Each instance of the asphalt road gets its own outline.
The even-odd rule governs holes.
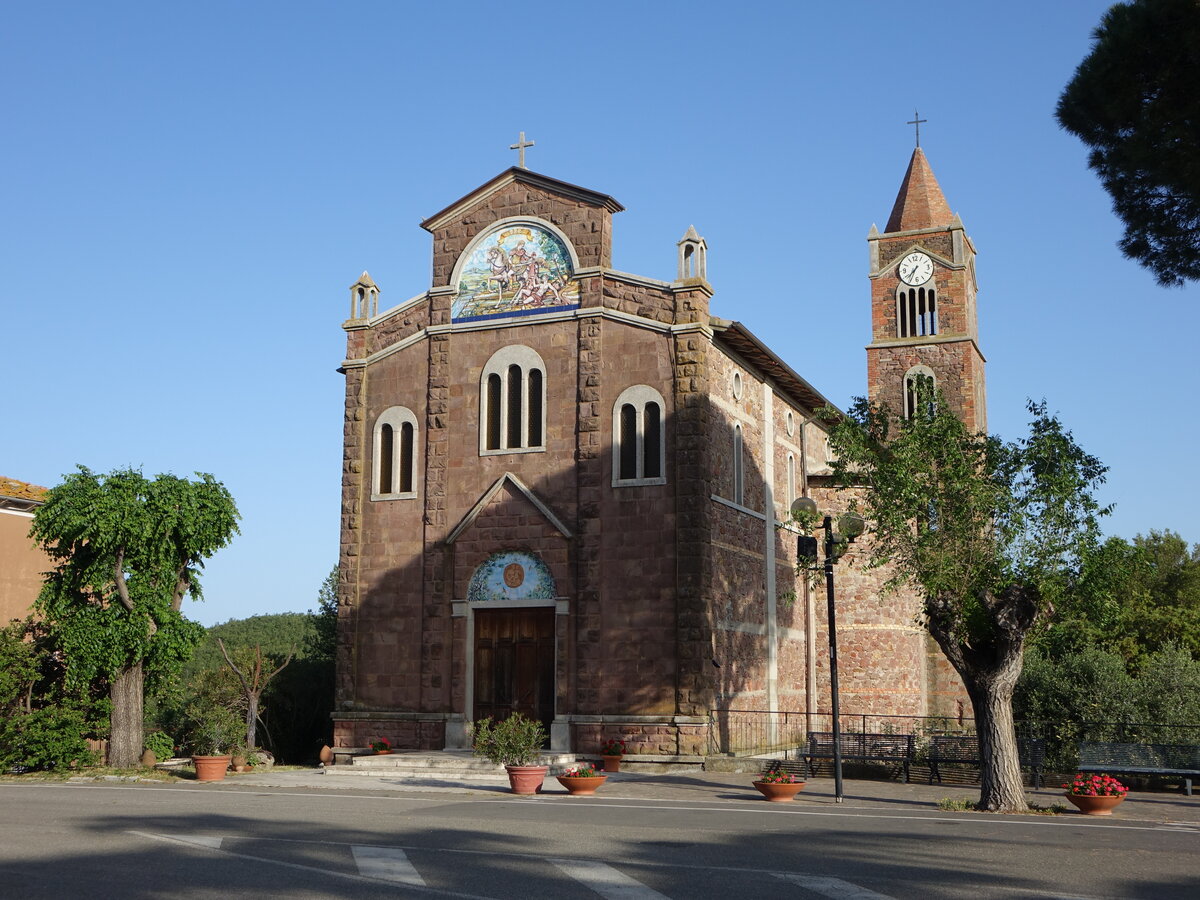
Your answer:
[[[0,784],[0,898],[305,898],[445,897],[640,900],[735,897],[854,900],[925,898],[1200,898],[1200,826],[1197,822],[948,813],[902,801],[892,805],[820,802],[770,805],[719,785],[690,800],[648,787],[637,797],[570,798],[558,793],[522,800],[500,792],[441,793],[391,792],[352,787],[335,790],[237,785]]]

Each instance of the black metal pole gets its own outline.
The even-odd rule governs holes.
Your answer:
[[[834,566],[834,545],[831,516],[825,516],[823,525],[825,532],[825,555],[824,570],[826,585],[828,611],[829,653],[831,688],[835,787],[835,802],[843,803],[843,789],[840,716],[835,607]]]

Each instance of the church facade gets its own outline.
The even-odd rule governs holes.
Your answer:
[[[796,535],[786,524],[792,500],[807,495],[834,514],[847,500],[829,482],[827,434],[818,411],[829,402],[772,349],[736,321],[719,318],[720,300],[706,279],[706,241],[690,227],[675,249],[677,278],[666,282],[622,272],[611,264],[613,217],[623,206],[606,195],[514,166],[421,223],[432,236],[432,285],[418,296],[380,313],[379,288],[366,273],[352,286],[347,336],[335,744],[355,748],[381,736],[406,749],[469,747],[469,722],[518,711],[545,722],[554,749],[594,752],[602,738],[623,737],[629,753],[668,758],[704,756],[716,745],[713,710],[746,709],[818,714],[828,707],[828,658],[823,595],[796,572]],[[974,251],[917,149],[885,232],[870,232],[873,340],[868,349],[870,394],[901,409],[913,376],[930,373],[969,422],[982,428],[985,402],[975,320]],[[910,715],[961,714],[961,695],[946,663],[917,624],[914,597],[880,593],[881,576],[846,561],[838,574],[840,679],[843,712]]]

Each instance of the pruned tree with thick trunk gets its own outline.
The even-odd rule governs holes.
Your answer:
[[[1055,599],[1071,586],[1088,551],[1098,543],[1097,518],[1103,514],[1091,492],[1104,481],[1105,466],[1083,451],[1044,404],[1030,403],[1030,434],[1016,443],[969,431],[923,378],[915,415],[899,420],[887,407],[858,399],[847,416],[836,418],[831,432],[835,477],[858,497],[854,504],[867,520],[871,538],[868,566],[889,566],[888,588],[910,587],[922,600],[922,621],[962,679],[973,706],[982,759],[980,809],[1014,811],[1026,809],[1012,709],[1013,691],[1020,674],[1027,635],[1052,614]]]
[[[136,766],[142,751],[145,678],[167,675],[180,667],[204,634],[203,627],[184,618],[180,611],[184,596],[201,597],[198,575],[205,559],[227,544],[237,529],[238,514],[232,496],[211,475],[199,474],[196,482],[164,474],[150,480],[134,469],[122,469],[100,476],[81,466],[50,492],[34,519],[30,534],[54,561],[38,598],[37,610],[57,633],[67,661],[67,679],[80,684],[106,679],[111,699],[109,762],[118,767]]]

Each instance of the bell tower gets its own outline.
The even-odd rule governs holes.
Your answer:
[[[873,342],[867,346],[869,400],[886,403],[896,415],[911,415],[913,402],[912,383],[920,375],[931,377],[952,408],[972,431],[987,431],[985,360],[979,348],[976,297],[975,249],[958,215],[952,213],[919,144],[913,153],[890,216],[882,234],[872,225],[869,238]]]

